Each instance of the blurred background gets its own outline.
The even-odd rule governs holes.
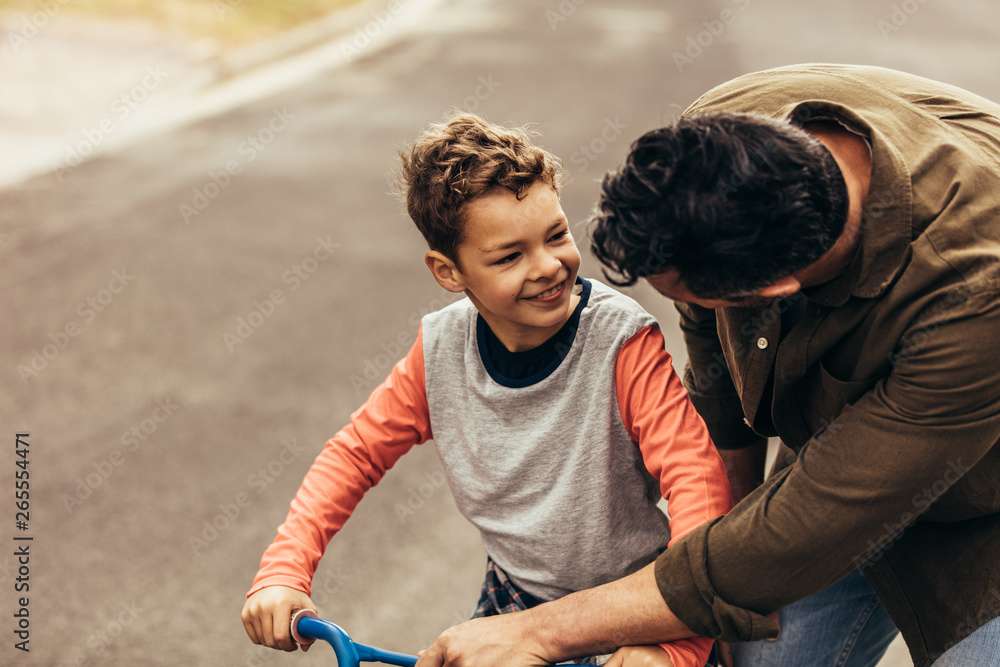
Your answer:
[[[390,190],[396,152],[428,124],[460,108],[503,123],[531,123],[541,134],[537,142],[563,159],[567,180],[562,199],[584,257],[583,275],[598,277],[584,223],[604,172],[618,163],[635,137],[674,118],[704,91],[742,73],[793,63],[822,61],[880,65],[939,79],[1000,100],[1000,83],[989,63],[1000,62],[1000,5],[986,0],[709,1],[597,0],[158,0],[0,0],[0,309],[6,322],[0,354],[1,479],[14,478],[16,432],[30,433],[31,507],[27,529],[15,529],[12,485],[7,487],[0,556],[0,665],[329,665],[335,660],[328,649],[288,655],[250,645],[239,619],[245,593],[310,461],[412,343],[420,317],[454,299],[436,286],[423,265],[424,243]],[[438,479],[436,454],[417,447],[374,489],[330,547],[314,582],[314,602],[360,641],[414,653],[474,610],[485,560],[476,532],[459,515]],[[13,536],[30,536],[30,654],[13,649],[18,578]],[[678,368],[685,359],[671,304],[641,286],[631,291],[661,322]],[[883,667],[910,665],[904,647],[895,644]]]

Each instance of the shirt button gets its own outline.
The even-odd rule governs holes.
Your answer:
[[[768,340],[764,337],[759,337],[756,343],[758,348],[762,350],[766,349],[768,346]]]

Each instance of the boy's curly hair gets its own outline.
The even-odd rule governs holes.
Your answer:
[[[405,200],[409,215],[423,235],[432,250],[436,250],[457,263],[457,249],[464,237],[464,206],[473,199],[498,187],[506,188],[520,198],[525,190],[540,179],[558,190],[561,166],[554,156],[532,144],[527,128],[508,128],[490,123],[472,113],[459,113],[444,122],[430,125],[409,148],[401,151],[397,188]]]

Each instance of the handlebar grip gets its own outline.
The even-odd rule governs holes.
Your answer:
[[[308,609],[300,609],[293,614],[290,623],[290,628],[293,639],[300,645],[305,646],[315,642],[315,638],[301,635],[298,631],[298,623],[300,619],[306,617],[317,618],[318,616],[314,610]]]

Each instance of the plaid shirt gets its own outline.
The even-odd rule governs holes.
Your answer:
[[[488,557],[485,579],[481,591],[481,597],[472,618],[484,617],[525,610],[537,606],[545,601],[522,590],[510,580],[507,574]],[[574,659],[571,664],[602,665],[610,658],[610,654],[597,656],[592,656],[585,659]]]

